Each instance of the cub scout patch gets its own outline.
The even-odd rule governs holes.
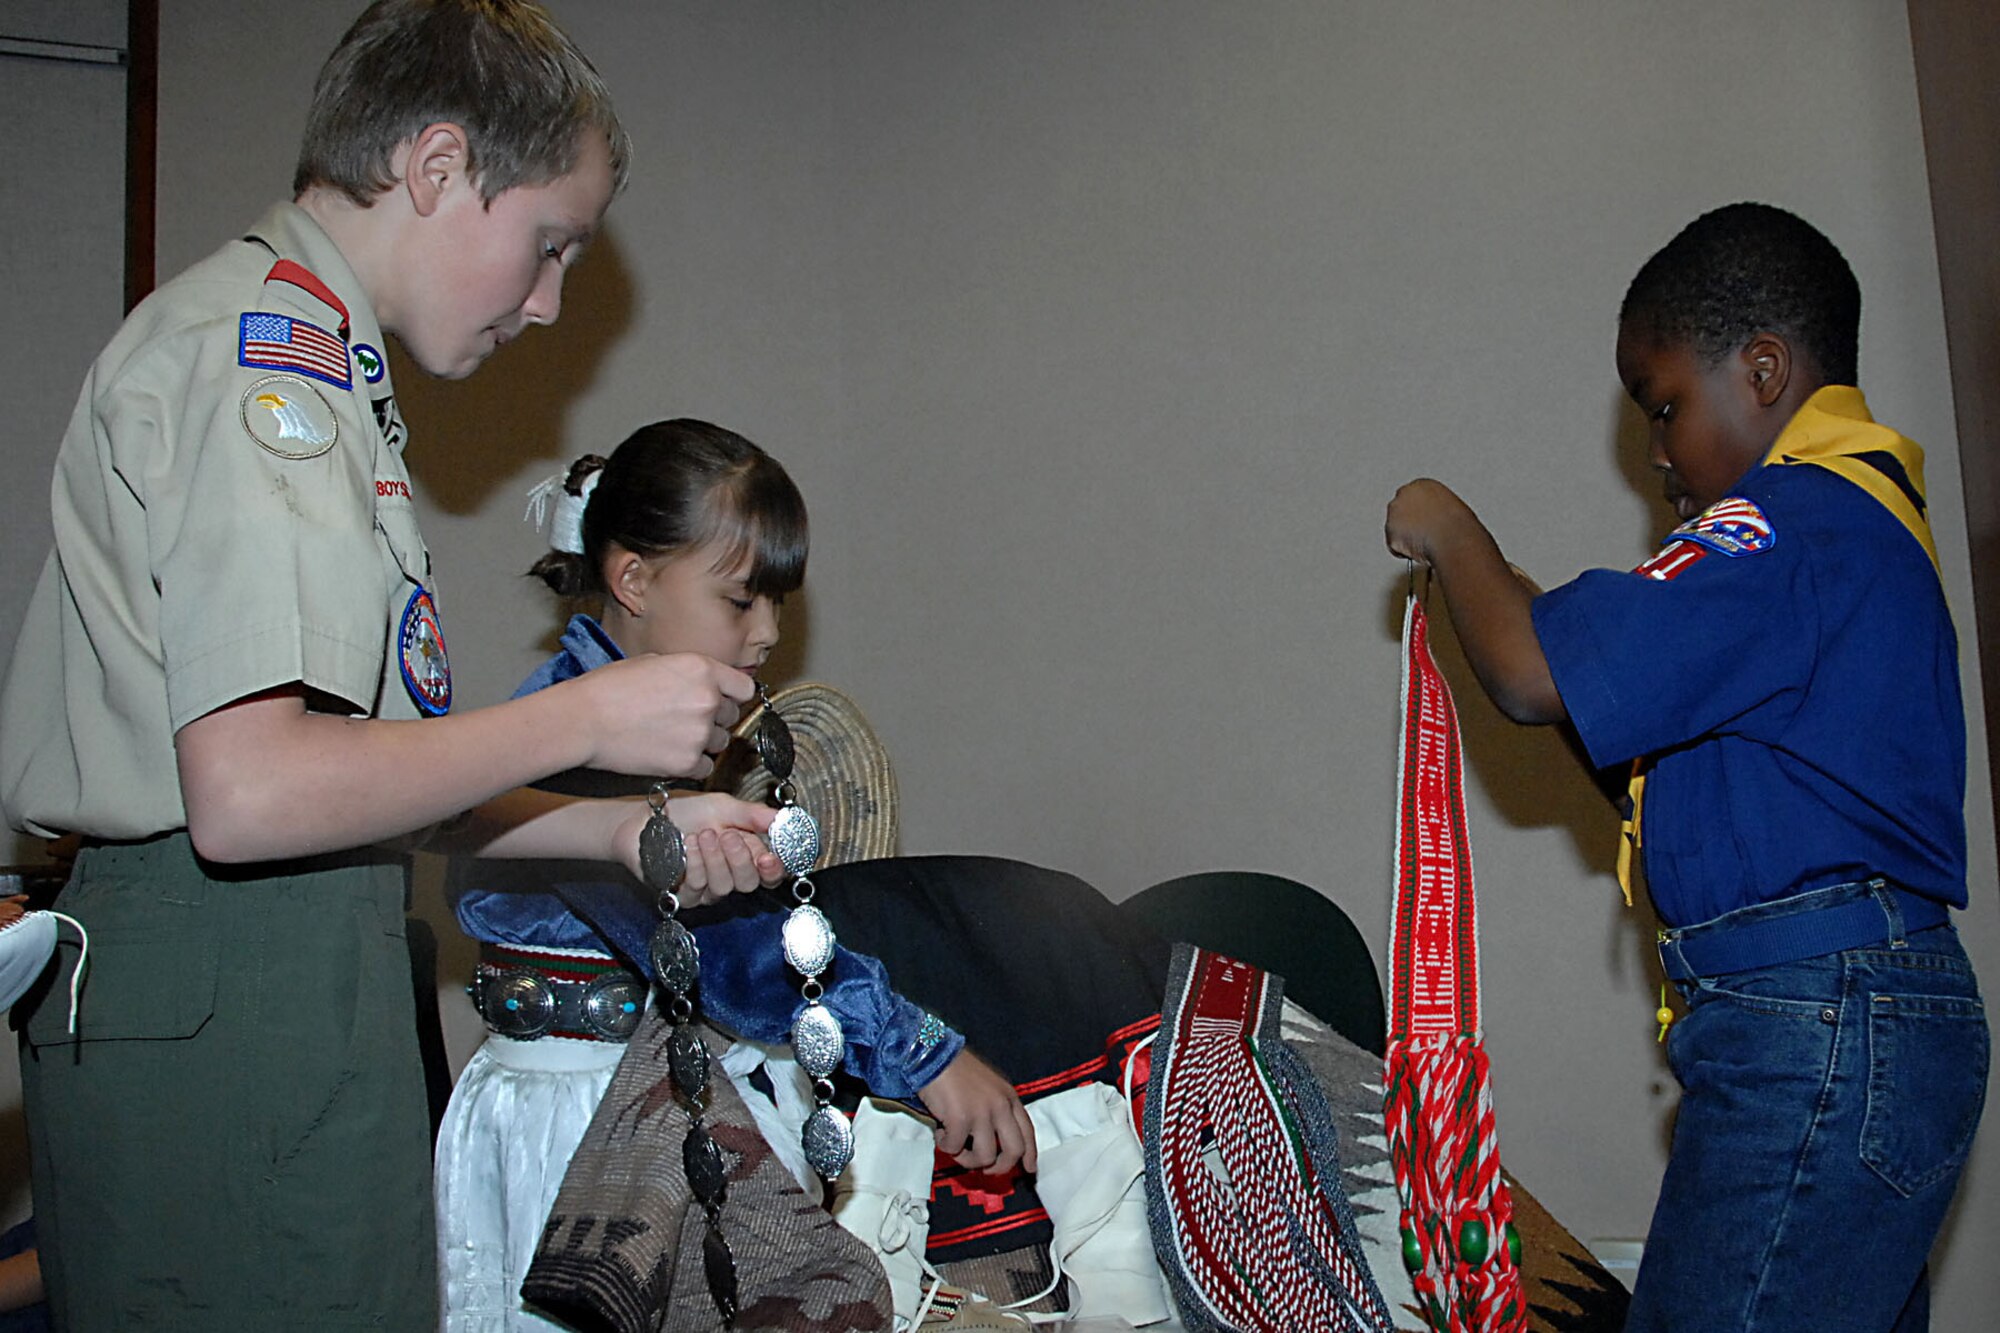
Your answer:
[[[381,382],[385,372],[384,360],[379,350],[367,343],[355,343],[352,349],[354,361],[360,369],[367,383],[374,384]]]
[[[301,460],[314,458],[329,452],[338,438],[338,420],[331,406],[313,386],[293,375],[270,375],[257,380],[243,394],[239,415],[248,434],[263,448],[282,459]]]
[[[1726,497],[1670,533],[1670,539],[1691,542],[1731,558],[1767,552],[1775,543],[1775,532],[1768,518],[1754,502],[1738,497]]]
[[[239,364],[244,367],[278,370],[307,375],[348,391],[353,387],[347,347],[340,339],[308,321],[266,312],[245,312],[240,317]]]
[[[440,716],[448,711],[451,699],[451,678],[447,655],[436,608],[427,590],[419,585],[410,596],[401,617],[398,638],[401,674],[410,696],[422,712],[430,716]]]

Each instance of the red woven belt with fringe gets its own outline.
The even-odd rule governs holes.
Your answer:
[[[1522,1290],[1511,1194],[1500,1177],[1489,1068],[1481,1034],[1477,913],[1463,799],[1463,764],[1458,723],[1449,689],[1430,655],[1424,609],[1413,597],[1406,608],[1396,867],[1397,888],[1390,956],[1390,1027],[1385,1084],[1385,1117],[1399,1195],[1404,1259],[1425,1318],[1435,1333],[1509,1333],[1526,1327],[1528,1308]]]

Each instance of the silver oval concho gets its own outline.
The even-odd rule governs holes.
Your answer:
[[[710,1066],[709,1053],[700,1038],[685,1023],[675,1027],[668,1044],[669,1068],[676,1086],[688,1099],[699,1102],[707,1091]]]
[[[599,977],[590,983],[583,992],[582,1005],[584,1023],[593,1034],[614,1041],[627,1041],[637,1027],[645,999],[642,981],[623,972]]]
[[[843,1171],[854,1155],[854,1136],[852,1126],[843,1113],[831,1106],[820,1106],[806,1121],[802,1135],[802,1143],[808,1163],[825,1179],[833,1179]]]
[[[693,933],[676,919],[667,918],[655,930],[650,946],[655,977],[659,984],[670,993],[682,994],[692,989],[699,976],[699,948]]]
[[[685,876],[687,863],[683,835],[663,810],[656,810],[642,828],[639,839],[640,866],[647,885],[656,892],[667,893],[675,891]]]
[[[820,837],[816,822],[806,810],[796,804],[780,808],[769,827],[768,838],[771,848],[779,857],[788,872],[795,877],[805,875],[811,871],[821,852]]]
[[[481,1014],[500,1035],[520,1040],[532,1040],[545,1034],[554,1027],[557,1017],[557,1003],[554,992],[546,978],[528,969],[513,969],[497,975],[487,974],[481,982]]]
[[[770,704],[766,694],[766,710],[756,730],[754,740],[760,759],[777,782],[783,782],[790,778],[795,762],[795,746],[789,726]]]
[[[824,970],[832,960],[835,943],[835,933],[828,918],[817,908],[807,904],[801,904],[790,911],[782,927],[783,952],[787,962],[798,972],[809,978]]]
[[[795,1020],[790,1036],[798,1064],[814,1080],[827,1079],[839,1065],[844,1047],[844,1031],[836,1015],[822,1003],[812,1002],[804,1006]]]
[[[691,1126],[682,1143],[683,1168],[692,1193],[698,1201],[719,1205],[726,1199],[727,1167],[720,1148],[698,1122]]]

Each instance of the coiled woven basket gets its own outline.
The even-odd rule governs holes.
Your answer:
[[[790,727],[796,752],[793,777],[796,801],[816,820],[822,841],[821,867],[895,855],[898,836],[898,791],[888,751],[854,702],[834,687],[815,682],[799,682],[772,693],[771,702]],[[774,778],[760,763],[751,762],[733,787],[737,797],[770,804]],[[736,738],[748,742],[763,712],[761,706],[746,714],[735,729]]]

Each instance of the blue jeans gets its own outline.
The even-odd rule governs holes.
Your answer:
[[[1626,1326],[1633,1333],[1911,1332],[1928,1328],[1926,1259],[1957,1185],[1983,1106],[1989,1059],[1989,1033],[1975,978],[1954,928],[1947,924],[1905,936],[1893,908],[1885,907],[1885,941],[1820,957],[1678,983],[1690,1011],[1670,1028],[1667,1054],[1682,1091],[1668,1163]],[[1871,886],[1857,883],[1730,914],[1729,924],[1867,895]]]

